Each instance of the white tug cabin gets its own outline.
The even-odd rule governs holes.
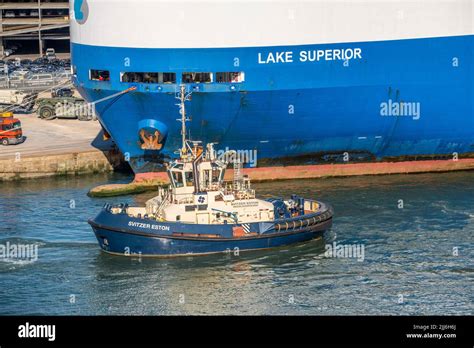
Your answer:
[[[174,161],[167,167],[170,183],[169,189],[159,189],[159,195],[146,202],[146,214],[153,216],[158,220],[200,224],[248,223],[274,220],[274,207],[272,203],[255,198],[255,192],[251,187],[248,177],[240,175],[240,163],[234,161],[234,181],[226,183],[223,179],[228,162],[218,159],[212,144],[208,144],[205,152],[195,141],[192,148],[187,141],[187,153],[178,160]],[[230,151],[223,155],[235,156],[235,152]]]

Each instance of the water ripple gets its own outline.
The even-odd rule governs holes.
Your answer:
[[[107,182],[123,182],[129,179],[121,176],[105,176],[32,181],[19,183],[17,187],[5,187],[0,194],[0,210],[3,214],[0,229],[0,243],[36,244],[39,251],[38,261],[30,263],[0,261],[0,314],[132,315],[155,314],[251,314],[356,315],[473,314],[474,254],[472,246],[474,231],[474,172],[430,175],[367,177],[263,183],[255,185],[261,196],[299,194],[331,202],[336,212],[333,229],[326,234],[324,239],[274,250],[243,252],[239,255],[216,255],[170,259],[124,258],[101,254],[86,220],[98,212],[105,201],[112,202],[117,199],[91,199],[85,194],[91,186]],[[325,253],[326,244],[360,244],[364,246],[364,260],[328,257]],[[146,201],[153,194],[147,194],[119,199],[130,203]],[[76,302],[69,301],[73,294]],[[404,207],[398,207],[401,199]]]

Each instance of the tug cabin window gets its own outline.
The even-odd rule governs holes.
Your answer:
[[[193,172],[191,171],[186,171],[185,174],[185,178],[186,186],[189,187],[194,185],[193,178]]]
[[[194,182],[193,179],[194,179],[192,171],[183,171],[182,168],[174,168],[170,170],[171,175],[170,176],[171,182],[173,187],[177,188],[186,187],[190,187],[194,186]]]
[[[216,82],[221,83],[240,83],[244,81],[244,73],[242,72],[217,72],[216,75]]]
[[[209,83],[213,82],[213,74],[209,72],[186,72],[182,74],[182,82],[185,83]]]
[[[199,178],[201,186],[202,189],[207,190],[215,188],[219,183],[223,181],[225,170],[217,167],[218,166],[212,165],[212,167],[209,171],[208,169],[202,171],[202,176],[201,174]]]
[[[97,81],[110,81],[110,71],[106,70],[99,70],[91,69],[90,72],[90,80]]]
[[[176,73],[158,72],[121,72],[121,82],[132,83],[156,83],[154,84],[162,83],[167,84],[176,83]]]
[[[202,180],[203,188],[207,189],[210,185],[211,184],[210,177],[210,170],[204,170]]]
[[[177,188],[182,187],[184,186],[182,172],[180,171],[172,171],[171,174],[172,174],[172,178],[173,186]]]
[[[211,180],[213,184],[216,184],[223,180],[225,171],[221,169],[213,166],[211,173]]]

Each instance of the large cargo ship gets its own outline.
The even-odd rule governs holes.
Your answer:
[[[467,156],[474,151],[474,56],[474,8],[472,0],[336,0],[280,1],[258,0],[73,0],[71,4],[71,43],[74,80],[81,94],[89,101],[103,101],[96,104],[96,111],[103,126],[130,162],[135,173],[153,172],[159,168],[163,156],[173,155],[172,150],[178,147],[181,138],[175,94],[183,83],[192,95],[187,107],[193,121],[189,123],[191,136],[237,149],[257,152],[259,164],[283,161],[310,162],[353,160],[379,161],[389,158],[411,158]],[[117,94],[132,87],[136,88],[129,93]]]

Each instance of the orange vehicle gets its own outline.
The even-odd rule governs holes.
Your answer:
[[[13,113],[9,112],[0,113],[0,141],[2,145],[10,145],[22,143],[25,139],[22,133],[21,124],[20,120],[13,117]]]

